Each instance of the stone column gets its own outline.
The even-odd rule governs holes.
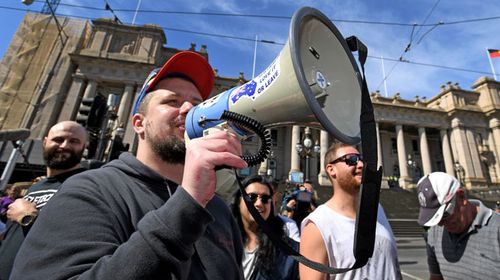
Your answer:
[[[424,175],[430,174],[432,171],[432,166],[429,151],[428,144],[425,127],[418,127],[419,138],[420,144],[420,150],[423,168]]]
[[[376,130],[377,148],[377,170],[379,167],[383,167],[383,161],[382,154],[383,156],[381,141],[380,133],[379,128],[379,124],[380,123],[376,122]],[[384,171],[384,168],[383,169]]]
[[[490,165],[493,164],[493,168],[488,168],[489,175],[491,180],[491,183],[498,183],[500,182],[498,176],[498,170],[499,164],[497,158],[497,154],[495,148],[495,143],[492,130],[489,130],[489,132],[487,135],[487,141],[489,150],[492,155],[493,153],[493,160],[490,164],[490,159],[487,160]]]
[[[83,98],[92,98],[96,96],[97,86],[97,81],[93,80],[89,80],[87,84],[87,86],[85,90]]]
[[[131,112],[131,107],[133,99],[134,91],[134,85],[132,84],[126,84],[125,87],[123,94],[122,94],[118,110],[118,118],[117,123],[119,127],[122,123],[123,124],[123,128],[125,128],[129,125],[128,120],[129,116]]]
[[[407,157],[404,138],[403,127],[402,125],[398,124],[396,125],[397,147],[398,159],[400,174],[399,182],[400,186],[404,188],[408,186],[411,182],[411,177],[410,179],[409,174],[407,166]]]
[[[85,83],[84,82],[83,76],[75,74],[70,88],[58,119],[58,123],[65,120],[73,120],[76,118],[81,101],[82,95],[84,88]]]
[[[454,118],[451,122],[452,129],[453,139],[456,149],[455,151],[457,156],[456,161],[458,161],[460,165],[464,168],[465,173],[464,183],[467,187],[467,182],[465,178],[470,177],[469,178],[475,174],[471,156],[470,155],[468,146],[466,133],[462,123],[458,118]],[[460,175],[456,174],[454,175],[457,177]]]
[[[318,181],[319,185],[325,186],[327,185],[331,185],[331,183],[326,173],[324,168],[325,164],[325,156],[330,145],[329,144],[329,136],[327,131],[321,130],[320,137],[320,171],[318,175]]]
[[[478,143],[474,133],[470,130],[469,129],[465,129],[465,133],[467,141],[468,142],[464,142],[468,145],[469,154],[469,158],[468,162],[472,164],[472,168],[473,172],[469,173],[471,175],[467,177],[474,177],[479,179],[479,180],[483,179],[487,179],[484,177],[482,161],[480,155],[479,148],[484,144],[482,143]]]
[[[300,142],[300,126],[294,125],[292,128],[292,133],[291,150],[290,148],[291,156],[291,168],[289,172],[290,175],[293,172],[299,172],[300,170],[300,160],[299,155],[295,149],[295,145]]]
[[[447,129],[443,127],[440,131],[442,148],[442,152],[445,166],[446,173],[453,176],[455,175],[454,168],[453,157],[451,151],[449,139]]]
[[[267,175],[267,166],[268,161],[267,159],[265,160],[261,163],[259,168],[258,171],[258,175],[265,176]]]
[[[489,126],[492,132],[492,149],[495,155],[495,159],[496,163],[495,166],[496,172],[495,177],[498,178],[500,177],[500,125],[500,121],[496,118],[492,118],[489,122]]]

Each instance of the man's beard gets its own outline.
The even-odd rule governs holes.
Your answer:
[[[47,166],[48,167],[55,170],[62,170],[69,169],[75,166],[80,163],[83,154],[83,150],[78,153],[72,150],[64,151],[70,153],[68,158],[62,157],[62,153],[58,152],[57,149],[49,150],[43,150],[43,156]]]
[[[146,135],[146,139],[150,144],[153,150],[164,162],[174,164],[185,164],[185,157],[186,149],[184,141],[173,135],[169,135],[164,138],[161,138],[157,136],[152,136]]]
[[[341,189],[342,189],[346,192],[352,194],[358,194],[360,190],[360,185],[356,179],[354,173],[353,173],[347,178],[346,178],[343,176],[342,175],[340,181],[338,178],[337,180]]]

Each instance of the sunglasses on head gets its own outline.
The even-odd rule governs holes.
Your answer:
[[[340,162],[344,162],[349,166],[353,166],[357,165],[358,162],[363,160],[362,155],[355,153],[350,153],[352,154],[347,154],[340,157],[330,162],[330,164],[334,164]]]
[[[270,195],[265,194],[261,195],[253,193],[249,193],[248,195],[253,204],[254,203],[257,201],[257,198],[261,198],[260,199],[263,204],[267,204],[270,201],[271,197]]]

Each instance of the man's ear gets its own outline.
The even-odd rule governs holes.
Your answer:
[[[45,148],[46,146],[47,138],[48,140],[47,136],[43,138],[42,144],[42,148]]]
[[[336,169],[334,165],[332,164],[327,164],[325,168],[325,170],[329,176],[330,176],[335,179],[336,179]]]
[[[143,114],[137,113],[133,115],[132,119],[132,123],[134,130],[139,136],[139,137],[143,137],[145,129],[145,123]]]

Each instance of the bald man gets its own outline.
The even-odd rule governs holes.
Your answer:
[[[81,166],[80,163],[88,138],[86,129],[76,122],[70,121],[63,121],[55,125],[49,130],[48,134],[43,140],[43,156],[46,163],[47,177],[33,185],[29,189],[27,194],[22,198],[16,200],[8,206],[7,216],[8,220],[4,237],[0,247],[0,280],[8,279],[10,274],[15,257],[29,230],[35,221],[39,211],[52,197],[56,193],[63,182],[71,176],[84,170]]]

